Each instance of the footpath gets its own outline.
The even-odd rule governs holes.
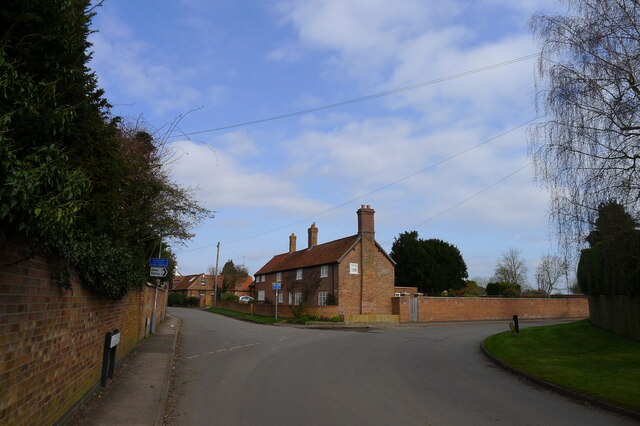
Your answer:
[[[105,388],[98,387],[94,394],[67,424],[74,425],[162,425],[172,371],[172,363],[175,351],[178,331],[181,319],[167,315],[165,321],[156,328],[156,333],[140,342],[133,353],[124,359],[116,369],[114,377]]]

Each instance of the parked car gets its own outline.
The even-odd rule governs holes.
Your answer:
[[[249,296],[243,295],[244,296],[240,296],[238,300],[239,300],[240,303],[249,303],[253,301],[254,300],[253,298]]]

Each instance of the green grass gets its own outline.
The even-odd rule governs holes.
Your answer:
[[[584,320],[572,323],[522,329],[517,337],[510,331],[490,336],[485,342],[486,350],[500,360],[513,367],[538,378],[625,408],[640,411],[640,342],[625,338],[597,327]]]
[[[223,309],[217,308],[207,308],[206,310],[210,312],[219,314],[240,319],[253,322],[264,324],[271,324],[283,321],[286,319],[280,318],[276,319],[273,317],[269,317],[254,315]]]

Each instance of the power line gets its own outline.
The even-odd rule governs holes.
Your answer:
[[[452,210],[482,193],[487,191],[502,182],[508,179],[528,167],[533,163],[530,162],[512,172],[506,175],[494,182],[461,201],[443,210],[411,228],[414,229],[420,227],[425,224],[435,219]],[[386,244],[390,242],[389,239],[382,244]]]
[[[366,193],[331,207],[315,214],[285,225],[256,234],[234,240],[223,242],[225,245],[248,240],[279,231],[300,223],[309,221],[309,220],[327,213],[383,190],[406,180],[423,172],[427,171],[477,148],[515,131],[537,120],[539,116],[530,120],[472,146],[403,177]],[[499,180],[468,198],[422,223],[416,226],[420,226],[440,215],[445,213],[488,189],[527,167],[525,166]],[[211,244],[183,251],[186,252],[195,251],[215,246]]]
[[[178,139],[182,137],[231,129],[234,128],[292,117],[330,109],[364,101],[378,98],[408,91],[450,80],[489,70],[523,61],[537,57],[540,53],[536,53],[525,56],[494,64],[439,78],[396,89],[381,92],[361,97],[338,102],[326,105],[260,119],[236,123],[230,125],[180,134],[181,135],[171,137],[171,139]]]

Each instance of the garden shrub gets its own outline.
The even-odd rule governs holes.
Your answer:
[[[226,301],[235,301],[239,300],[239,297],[234,294],[230,292],[226,292],[221,295],[221,300]]]
[[[495,283],[488,283],[486,289],[486,294],[489,296],[499,296],[511,298],[515,298],[520,297],[521,293],[521,286],[514,283],[497,282]]]

